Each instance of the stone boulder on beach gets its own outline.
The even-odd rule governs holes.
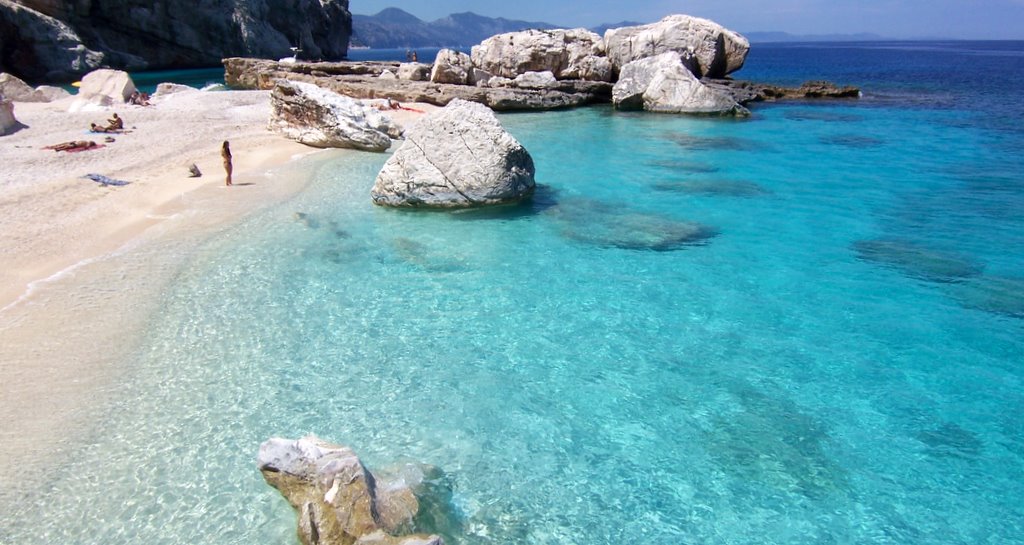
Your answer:
[[[677,54],[670,52],[630,62],[622,68],[619,79],[613,88],[612,100],[615,107],[623,110],[640,109],[653,112],[716,115],[749,115],[748,111],[740,105],[728,94],[704,85],[685,67]]]
[[[71,112],[103,109],[124,104],[137,90],[132,79],[127,72],[109,69],[99,69],[86,74],[82,79],[79,91],[70,108]]]
[[[462,208],[516,202],[533,195],[535,167],[532,158],[525,148],[503,128],[492,111],[483,105],[456,98],[446,106],[427,115],[406,133],[406,139],[385,164],[377,177],[371,196],[375,204],[400,207]]]
[[[685,15],[670,15],[658,22],[646,25],[609,29],[604,35],[604,45],[609,59],[616,70],[620,70],[627,64],[636,60],[669,52],[676,53],[697,77],[719,78],[740,69],[743,65],[750,47],[749,41],[741,35],[709,20]]]
[[[387,116],[367,102],[350,98],[309,83],[295,81],[279,80],[275,85],[271,94],[271,113],[270,128],[300,143],[319,148],[351,148],[368,151],[383,152],[390,147],[392,138],[400,138],[402,129]]]
[[[0,73],[0,94],[13,101],[18,102],[51,102],[71,95],[68,92],[60,88],[48,86],[40,86],[34,89],[22,80],[11,74],[5,73]]]
[[[19,127],[19,123],[14,115],[14,103],[0,94],[0,137],[14,131]]]
[[[415,516],[419,510],[419,503],[411,487],[403,481],[386,482],[371,473],[351,449],[310,436],[295,440],[271,438],[260,446],[257,464],[266,482],[279,491],[298,513],[298,535],[302,545],[443,545],[443,540],[437,535],[404,535],[413,529]]]
[[[500,34],[487,39],[472,48],[472,60],[475,67],[493,75],[512,79],[527,72],[551,72],[559,79],[572,79],[611,82],[612,72],[611,62],[604,56],[604,43],[600,36],[590,31],[581,29],[531,30]]]
[[[466,85],[472,83],[471,79],[473,68],[471,57],[467,54],[450,49],[441,49],[437,55],[430,76],[430,81],[436,83],[441,83],[462,85]]]

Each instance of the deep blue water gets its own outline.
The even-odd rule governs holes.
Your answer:
[[[541,190],[530,205],[478,212],[422,213],[375,208],[367,195],[386,156],[345,151],[319,168],[308,191],[212,240],[188,263],[169,292],[106,420],[42,491],[3,501],[0,543],[294,543],[294,514],[253,468],[256,450],[265,437],[311,433],[352,446],[372,468],[410,460],[439,466],[450,519],[440,528],[450,543],[935,544],[1024,543],[1024,152],[1024,115],[1017,97],[1024,72],[1024,43],[964,43],[764,45],[755,48],[741,77],[787,83],[820,78],[862,86],[863,100],[759,105],[744,121],[617,113],[606,107],[500,117],[535,158]]]

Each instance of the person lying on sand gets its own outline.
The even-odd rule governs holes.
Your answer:
[[[69,141],[50,146],[48,146],[42,149],[51,149],[58,152],[62,151],[69,152],[82,151],[101,147],[93,141]]]
[[[116,132],[116,130],[111,129],[108,127],[102,127],[94,123],[90,123],[90,132],[97,133],[101,133]]]
[[[149,97],[148,93],[143,93],[138,91],[134,91],[129,97],[128,102],[131,104],[142,106],[150,106]]]

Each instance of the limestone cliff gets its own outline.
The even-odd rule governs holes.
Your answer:
[[[180,0],[0,0],[0,68],[30,81],[59,80],[102,66],[131,69],[189,68],[215,66],[225,57],[238,56],[272,58],[291,56],[290,47],[299,44],[307,58],[337,60],[346,57],[352,22],[348,0],[207,0],[203,2]]]

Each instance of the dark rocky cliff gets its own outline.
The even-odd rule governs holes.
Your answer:
[[[290,47],[299,44],[307,58],[337,60],[346,57],[352,22],[347,0],[100,0],[0,0],[0,68],[30,81],[63,80],[102,66],[135,70],[217,66],[224,57],[238,56],[277,58],[291,55]]]

